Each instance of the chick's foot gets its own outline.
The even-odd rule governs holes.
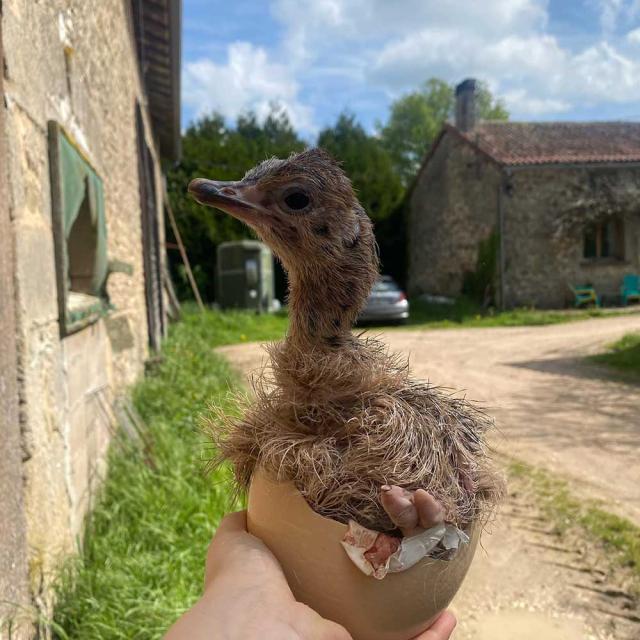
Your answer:
[[[422,489],[410,491],[394,485],[382,485],[380,493],[381,504],[393,522],[401,531],[404,537],[413,536],[444,521],[445,514],[442,505],[429,493]]]

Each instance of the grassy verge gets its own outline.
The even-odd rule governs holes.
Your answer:
[[[591,357],[592,361],[606,365],[627,373],[640,377],[640,332],[626,335],[618,341],[609,346],[609,350],[605,353],[596,355]]]
[[[543,325],[563,323],[610,315],[600,309],[542,310],[528,308],[522,308],[506,311],[498,311],[492,308],[486,309],[465,297],[460,297],[451,304],[431,303],[416,299],[412,300],[410,318],[402,327],[414,329]],[[228,312],[222,313],[208,312],[202,315],[198,313],[195,305],[188,308],[186,316],[192,329],[197,332],[202,327],[204,331],[215,331],[217,345],[237,343],[248,341],[267,341],[280,339],[285,334],[288,324],[286,309],[277,314],[259,315],[243,312]],[[377,327],[385,326],[381,322]]]
[[[245,342],[260,341],[271,341],[283,338],[288,326],[288,318],[286,310],[273,314],[258,315],[254,313],[238,311],[228,311],[222,312],[208,311],[200,314],[195,307],[187,307],[184,319],[190,333],[208,341],[215,346]]]
[[[461,296],[452,304],[432,303],[416,299],[411,301],[411,311],[410,318],[406,326],[417,328],[436,328],[475,327],[542,325],[562,323],[606,315],[601,309],[565,310],[543,310],[524,308],[505,311],[498,311],[494,309],[484,309],[479,305]]]
[[[600,309],[541,310],[530,308],[522,308],[505,311],[498,311],[492,308],[486,309],[465,297],[460,297],[451,304],[431,303],[416,299],[412,300],[410,318],[402,327],[415,329],[546,325],[571,322],[597,317],[606,317],[610,315]],[[259,316],[254,314],[242,312],[208,313],[201,316],[195,306],[188,307],[187,318],[193,330],[198,331],[198,327],[202,324],[206,331],[215,329],[217,344],[229,344],[247,341],[265,341],[281,339],[289,325],[286,309],[277,314]],[[381,324],[375,325],[380,328],[385,325]]]
[[[53,627],[57,638],[142,640],[160,637],[168,627],[199,595],[206,547],[222,514],[238,505],[231,504],[228,494],[228,472],[224,469],[208,477],[203,472],[203,438],[198,429],[198,416],[209,401],[223,402],[228,388],[236,382],[225,361],[214,353],[212,347],[230,342],[273,339],[281,336],[286,326],[286,317],[257,318],[250,314],[210,314],[186,314],[183,321],[173,326],[158,365],[133,391],[134,403],[149,427],[148,445],[145,449],[119,439],[111,448],[108,475],[87,526],[82,555],[67,564],[60,578]]]
[[[592,537],[601,542],[608,551],[608,556],[614,565],[628,568],[634,576],[634,586],[636,595],[640,596],[640,528],[630,521],[603,510],[595,501],[578,500],[571,492],[567,482],[548,472],[519,461],[511,461],[508,466],[508,472],[510,476],[523,480],[535,494],[537,502],[554,527],[555,532],[561,536],[574,527],[580,527]]]

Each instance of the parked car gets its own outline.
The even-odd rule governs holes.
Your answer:
[[[365,307],[358,318],[358,322],[402,322],[407,320],[409,316],[409,304],[405,294],[391,276],[382,275],[375,284],[368,299]]]

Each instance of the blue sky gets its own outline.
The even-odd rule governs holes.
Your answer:
[[[183,124],[215,109],[231,120],[249,108],[264,116],[274,101],[286,109],[295,125],[309,141],[347,108],[370,130],[387,117],[389,102],[433,76],[455,83],[469,76],[482,79],[505,101],[513,120],[640,120],[640,0],[183,0]]]

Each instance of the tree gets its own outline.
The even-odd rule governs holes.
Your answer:
[[[251,237],[251,233],[246,226],[234,218],[210,208],[199,205],[187,194],[186,187],[191,180],[197,177],[205,177],[220,180],[238,180],[252,167],[266,158],[273,156],[286,157],[293,151],[301,151],[305,145],[296,135],[285,112],[274,105],[263,123],[259,123],[255,114],[248,112],[239,117],[235,127],[229,127],[222,116],[215,113],[202,118],[188,127],[182,138],[182,158],[179,164],[168,173],[167,181],[169,196],[194,272],[197,283],[205,300],[213,301],[215,297],[216,249],[221,242]],[[191,294],[178,252],[169,251],[169,265],[180,298],[190,298]],[[173,235],[168,227],[167,237],[170,241]]]
[[[444,81],[432,78],[419,89],[393,102],[387,124],[379,126],[379,136],[368,134],[352,114],[342,113],[332,127],[324,128],[317,142],[343,163],[363,205],[374,222],[384,270],[403,282],[405,271],[405,190],[442,125],[451,116],[454,105],[454,88]],[[249,169],[269,156],[285,157],[304,148],[285,111],[274,104],[262,123],[252,111],[238,117],[235,126],[229,126],[219,113],[206,116],[189,126],[183,136],[183,156],[181,162],[167,174],[169,195],[193,268],[197,283],[205,299],[211,301],[215,299],[216,246],[221,242],[251,237],[248,228],[232,217],[199,205],[185,192],[190,179],[201,177],[223,180],[238,180]],[[480,85],[477,98],[480,118],[507,119],[507,113],[501,102],[494,99],[485,85]],[[170,268],[180,297],[192,296],[177,252],[169,251]],[[280,297],[284,290],[284,279],[281,271],[276,269],[276,290]],[[171,242],[172,232],[168,228],[167,237]]]
[[[379,125],[381,140],[391,157],[395,168],[406,186],[415,174],[427,149],[435,138],[442,124],[449,116],[453,103],[453,88],[442,80],[431,78],[419,90],[406,94],[392,103],[389,118],[385,126]]]
[[[418,90],[404,95],[392,103],[389,118],[386,124],[378,124],[379,131],[382,143],[389,153],[395,169],[406,187],[416,174],[422,160],[445,121],[453,115],[455,104],[455,87],[437,78],[431,78]],[[502,102],[494,99],[486,85],[480,82],[477,93],[478,116],[483,119],[508,120],[508,114]]]
[[[494,98],[486,84],[481,82],[479,86],[476,90],[476,97],[478,112],[478,118],[486,120],[500,120],[505,121],[509,119],[509,114],[502,100],[498,98]]]
[[[343,113],[338,118],[334,126],[324,129],[319,135],[317,144],[326,150],[342,163],[344,169],[352,181],[361,203],[367,212],[374,221],[386,218],[401,199],[403,191],[399,178],[394,171],[390,157],[377,138],[370,136],[356,120],[353,114]]]
[[[383,271],[396,277],[402,279],[404,271],[404,229],[395,224],[392,219],[397,219],[397,210],[402,200],[404,191],[400,178],[394,169],[390,156],[377,137],[369,135],[356,120],[353,114],[343,113],[338,118],[334,126],[324,129],[319,135],[318,146],[322,147],[343,163],[343,167],[351,179],[360,201],[374,223],[374,229],[379,247]]]
[[[245,143],[249,142],[251,147],[251,155],[260,159],[272,156],[285,157],[295,150],[301,150],[304,146],[293,128],[285,110],[276,103],[272,103],[270,111],[263,123],[259,124],[256,114],[250,111],[237,117],[236,134],[242,138]]]

